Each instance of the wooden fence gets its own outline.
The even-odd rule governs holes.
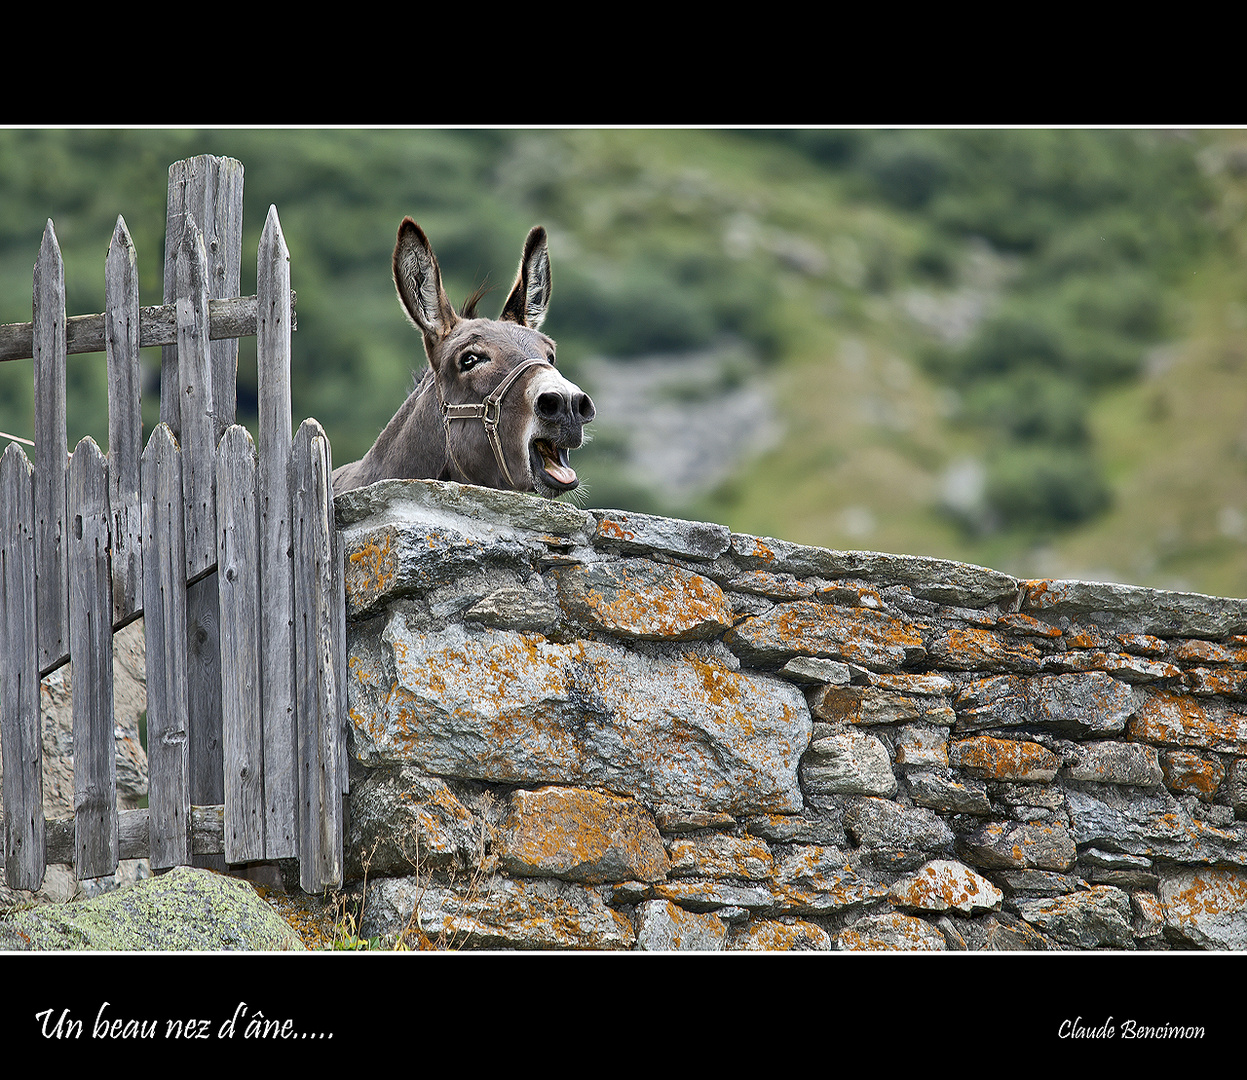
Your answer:
[[[11,887],[38,889],[48,862],[71,862],[80,879],[113,874],[120,858],[149,858],[153,869],[299,858],[301,888],[312,893],[341,882],[343,799],[347,790],[345,719],[345,625],[341,545],[333,520],[330,444],[318,422],[306,419],[291,438],[290,366],[293,307],[288,254],[275,208],[270,208],[258,249],[257,296],[239,297],[243,169],[230,158],[197,157],[170,167],[163,306],[139,307],[136,252],[120,216],[107,255],[105,313],[66,318],[63,264],[51,220],[34,270],[33,322],[0,327],[0,361],[33,358],[35,466],[15,441],[0,456],[0,741],[2,745],[5,872]],[[146,645],[149,808],[119,812],[116,804],[112,631],[143,615]],[[69,659],[73,666],[74,817],[44,822],[39,680]],[[67,454],[65,355],[100,351],[107,353],[109,402],[108,456],[88,436]],[[238,336],[257,336],[259,410],[258,447],[235,419]],[[138,350],[162,345],[160,421],[143,447]]]

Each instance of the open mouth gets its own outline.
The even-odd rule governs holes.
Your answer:
[[[574,489],[579,482],[576,472],[569,465],[567,448],[556,446],[546,440],[536,439],[530,445],[530,456],[534,475],[553,488],[561,491]]]

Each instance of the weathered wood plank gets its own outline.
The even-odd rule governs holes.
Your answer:
[[[209,337],[211,341],[255,336],[257,323],[257,299],[255,295],[246,297],[209,298]],[[175,303],[144,306],[139,309],[139,348],[177,345],[177,315]],[[106,314],[85,314],[66,318],[66,350],[68,354],[105,352],[107,339]],[[0,363],[33,358],[33,322],[0,325]],[[290,322],[292,328],[297,328],[295,307],[296,295],[290,292]]]
[[[243,166],[234,159],[204,155],[173,163],[170,167],[167,198],[164,298],[167,303],[176,301],[177,273],[173,247],[184,234],[188,220],[193,220],[203,232],[206,250],[213,254],[206,272],[209,297],[236,296],[240,279],[242,222]],[[231,338],[221,338],[221,350],[213,353],[214,361],[220,360],[221,383],[213,387],[217,392],[218,424],[216,434],[218,438],[234,419],[235,381],[228,373],[231,369],[236,377],[237,345]],[[181,385],[177,346],[169,346],[162,350],[162,387],[161,420],[168,423],[185,448],[186,441],[182,430],[181,403],[172,391]]]
[[[295,589],[296,696],[299,738],[300,872],[301,888],[310,893],[342,882],[342,802],[341,797],[337,652],[337,630],[331,620],[336,561],[332,536],[332,483],[329,467],[328,441],[316,420],[303,421],[292,444],[292,502],[295,561]]]
[[[224,850],[224,818],[222,805],[190,807],[190,847],[193,855],[220,855]],[[148,858],[150,847],[150,809],[121,810],[118,816],[119,858],[125,860]],[[75,844],[75,827],[73,818],[49,819],[46,824],[46,840],[47,862],[51,864],[72,864]]]
[[[221,803],[224,798],[223,716],[221,695],[222,677],[222,627],[220,614],[217,575],[211,573],[187,585],[187,710],[189,729],[190,797],[192,804],[209,805]],[[226,868],[223,860],[194,858],[193,865],[223,872]]]
[[[230,158],[211,158],[211,174],[205,190],[211,192],[212,208],[197,217],[204,232],[208,259],[208,299],[237,295],[240,291],[243,238],[243,203],[244,171],[241,162]],[[209,344],[215,414],[214,446],[236,419],[238,344],[236,337],[211,340]]]
[[[70,608],[70,647],[73,676],[72,708],[74,749],[75,871],[78,878],[95,878],[115,873],[118,857],[116,778],[114,730],[111,574],[109,563],[110,520],[106,458],[89,436],[78,443],[72,458],[69,474],[69,519],[71,524],[68,548]]]
[[[178,361],[182,427],[178,437],[181,449],[184,492],[186,575],[188,581],[194,580],[215,565],[216,541],[214,485],[215,481],[215,408],[207,338],[207,265],[203,237],[189,216],[186,230],[180,239],[177,253]]]
[[[182,317],[176,354],[179,418],[187,508],[188,608],[188,718],[190,734],[191,798],[196,803],[218,803],[224,796],[221,694],[221,635],[218,585],[210,576],[215,567],[217,542],[215,508],[199,498],[214,493],[217,443],[235,418],[238,346],[235,338],[210,339],[208,313],[211,299],[238,293],[241,275],[243,192],[243,165],[232,159],[206,155],[175,163],[169,170],[167,238],[185,237],[198,230],[201,237],[191,260],[185,244],[176,252],[171,266],[166,256],[165,299],[185,305],[190,275],[194,282],[196,334],[190,355]],[[193,381],[203,402],[197,405],[186,391]],[[194,863],[224,869],[223,861],[196,859]]]
[[[292,324],[287,317],[291,262],[275,209],[270,207],[259,246],[257,270],[257,346],[259,422],[258,503],[261,535],[259,556],[263,651],[262,676],[265,776],[265,841],[267,858],[291,858],[298,854],[298,786],[294,662],[294,619],[290,469],[292,426],[290,380]]]
[[[36,628],[35,547],[33,473],[29,459],[17,444],[10,444],[0,458],[0,752],[3,756],[3,806],[5,817],[4,841],[6,880],[13,889],[39,889],[45,873],[45,830],[43,804],[40,690]]]
[[[67,469],[68,462],[65,393],[65,291],[63,263],[52,220],[48,220],[35,270],[33,290],[35,431],[36,470],[35,478],[36,547],[39,571],[37,596],[40,669],[48,670],[60,663],[68,651],[68,575],[66,555]]]
[[[189,864],[191,858],[189,831],[190,786],[187,699],[186,599],[183,504],[180,448],[169,427],[162,423],[155,429],[144,452],[142,466],[144,567],[144,610],[146,649],[149,803],[152,825],[150,860],[154,869]]]
[[[218,549],[219,608],[223,627],[228,629],[221,637],[221,689],[225,824],[225,860],[231,864],[265,858],[260,625],[259,531],[256,484],[256,451],[250,435],[241,425],[227,430],[219,445],[217,479],[219,544]]]
[[[109,498],[112,515],[112,617],[115,625],[142,611],[142,566],[140,481],[143,445],[141,406],[139,284],[136,253],[124,219],[119,216],[106,259],[105,282],[106,306],[106,349],[108,360],[109,423],[108,441]]]

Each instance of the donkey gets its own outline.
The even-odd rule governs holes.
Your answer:
[[[414,389],[362,459],[336,468],[333,479],[335,495],[383,479],[438,479],[527,492],[553,499],[578,487],[579,478],[568,462],[568,451],[583,445],[583,426],[593,420],[596,410],[590,398],[555,369],[555,341],[539,332],[552,293],[546,231],[538,225],[528,233],[516,280],[497,321],[475,316],[480,289],[456,313],[443,288],[439,265],[426,235],[409,216],[399,226],[393,261],[393,275],[402,308],[422,334],[428,365]]]

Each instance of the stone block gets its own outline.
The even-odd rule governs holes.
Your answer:
[[[615,881],[660,881],[667,876],[668,859],[653,816],[635,800],[587,789],[552,786],[535,790],[517,789],[511,794],[509,812],[499,828],[498,853],[500,867],[509,874],[526,877],[550,876],[589,885]]]
[[[955,767],[980,778],[1009,781],[1046,783],[1054,779],[1062,763],[1062,759],[1037,743],[1023,740],[1003,739],[985,736],[953,741],[949,748],[949,762]]]
[[[940,859],[929,862],[918,871],[896,882],[890,889],[888,895],[890,902],[898,908],[926,912],[957,911],[964,915],[970,915],[980,911],[998,909],[1003,901],[1003,893],[983,877],[960,862]]]
[[[687,911],[668,901],[655,900],[643,903],[638,907],[636,948],[645,951],[722,951],[725,947],[728,927],[715,915]]]
[[[561,567],[553,571],[558,587],[559,600],[567,615],[585,627],[627,639],[682,641],[718,636],[732,625],[734,615],[720,587],[704,576],[672,566],[661,565],[638,559]]]
[[[1135,947],[1132,928],[1133,912],[1129,895],[1120,889],[1104,884],[1057,898],[1023,901],[1018,904],[1018,911],[1024,919],[1046,935],[1066,945],[1080,949],[1107,948],[1129,950]]]
[[[916,626],[895,616],[869,608],[847,608],[806,599],[778,605],[769,612],[744,619],[725,635],[724,642],[746,663],[779,664],[798,654],[837,659],[879,670],[896,670],[925,659],[926,651],[920,631]]]
[[[801,765],[801,776],[804,789],[812,795],[873,795],[890,796],[896,793],[897,783],[887,749],[875,735],[847,729],[814,740]]]
[[[348,667],[348,703],[354,727],[356,754],[365,762],[411,763],[431,774],[517,784],[584,784],[632,795],[652,807],[677,806],[738,813],[799,811],[804,803],[797,780],[797,763],[809,744],[812,724],[803,694],[789,683],[765,675],[735,671],[711,650],[649,656],[607,641],[550,642],[539,635],[453,625],[441,631],[422,632],[397,611],[369,636],[356,636]]]
[[[954,699],[958,730],[975,730],[1024,726],[1072,737],[1101,736],[1122,731],[1137,707],[1131,686],[1100,672],[1084,674],[1020,676],[1000,675],[968,681]]]
[[[1239,950],[1247,948],[1247,876],[1242,867],[1205,867],[1175,870],[1162,875],[1159,892],[1166,930],[1185,942],[1201,949]]]

